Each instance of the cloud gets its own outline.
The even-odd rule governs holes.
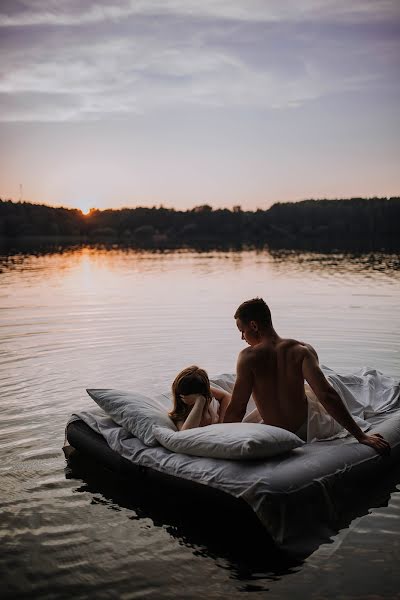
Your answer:
[[[33,114],[36,121],[69,121],[82,111],[81,98],[73,94],[65,93],[51,93],[29,92],[14,93],[0,92],[0,114],[7,115],[7,121],[31,121]]]
[[[85,0],[85,4],[78,0],[31,0],[27,3],[16,0],[3,0],[0,10],[0,26],[54,25],[80,25],[84,23],[97,23],[105,21],[120,21],[128,17],[156,15],[162,16],[171,15],[196,18],[227,19],[239,21],[267,22],[309,20],[343,19],[347,22],[352,19],[359,21],[364,18],[377,20],[399,16],[399,8],[397,0],[354,0],[350,3],[346,0],[268,0],[248,0],[244,2],[240,0],[176,0],[133,0],[95,1]]]
[[[1,120],[88,120],[112,118],[164,108],[186,106],[263,108],[268,109],[293,107],[322,96],[349,91],[366,90],[370,86],[392,83],[398,63],[398,20],[394,19],[398,3],[382,0],[378,2],[356,0],[352,2],[307,0],[295,2],[253,0],[245,3],[241,1],[205,0],[200,3],[189,0],[114,2],[92,2],[35,0],[28,3],[2,1],[0,12],[0,50],[3,58],[0,70]]]

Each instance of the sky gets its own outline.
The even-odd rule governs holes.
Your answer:
[[[274,202],[295,201],[308,198],[338,198],[400,195],[400,0],[200,0],[0,0],[0,198],[79,208],[83,210],[158,205],[185,210],[205,203],[217,208],[241,205],[243,209],[269,208]]]

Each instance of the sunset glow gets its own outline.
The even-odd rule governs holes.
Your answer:
[[[302,0],[296,2],[237,0],[198,3],[192,0],[134,2],[110,0],[89,0],[83,4],[60,0],[55,11],[53,2],[44,0],[38,3],[5,2],[0,5],[0,45],[4,70],[0,82],[0,144],[1,160],[0,198],[19,200],[22,181],[24,201],[81,209],[86,215],[91,205],[101,209],[128,206],[163,206],[187,209],[206,202],[216,208],[240,205],[245,209],[267,208],[275,202],[315,198],[343,198],[399,195],[400,187],[398,160],[400,151],[399,118],[400,5],[397,1],[357,0],[350,2]]]
[[[89,216],[89,215],[91,211],[91,209],[85,207],[80,209],[83,215],[85,216]]]

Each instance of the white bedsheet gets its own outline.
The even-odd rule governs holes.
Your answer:
[[[371,423],[367,420],[391,411],[399,407],[399,382],[374,369],[366,367],[355,373],[347,375],[339,375],[326,366],[322,366],[322,370],[331,384],[338,393],[356,422],[364,432],[371,428]],[[331,417],[320,403],[310,387],[306,384],[305,388],[308,402],[307,442],[339,438],[349,436],[348,432]]]
[[[328,367],[322,366],[324,374],[338,393],[354,419],[362,430],[366,431],[371,428],[371,423],[365,420],[395,409],[399,404],[399,382],[374,369],[366,367],[355,373],[347,375],[340,375]],[[317,441],[346,437],[350,434],[330,416],[318,400],[310,387],[306,382],[305,389],[308,402],[307,433],[305,440],[309,443]],[[258,423],[263,421],[251,397],[243,421]],[[216,378],[213,382],[228,391],[232,391],[235,379],[235,375],[222,375]]]

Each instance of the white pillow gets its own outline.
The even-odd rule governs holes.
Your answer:
[[[236,374],[229,374],[226,373],[219,375],[210,379],[211,386],[215,386],[220,388],[227,392],[232,393],[236,379]]]
[[[168,415],[166,409],[156,401],[141,394],[134,392],[128,392],[112,389],[87,389],[86,391],[90,396],[115,422],[123,427],[148,446],[157,446],[158,442],[153,433],[153,425],[157,425],[173,432],[177,430],[175,425]]]
[[[152,431],[160,444],[171,451],[190,455],[215,458],[244,460],[265,458],[274,456],[301,446],[305,443],[294,434],[286,430],[265,424],[243,423],[227,423],[225,424],[216,424],[175,432],[163,427],[155,426]]]

